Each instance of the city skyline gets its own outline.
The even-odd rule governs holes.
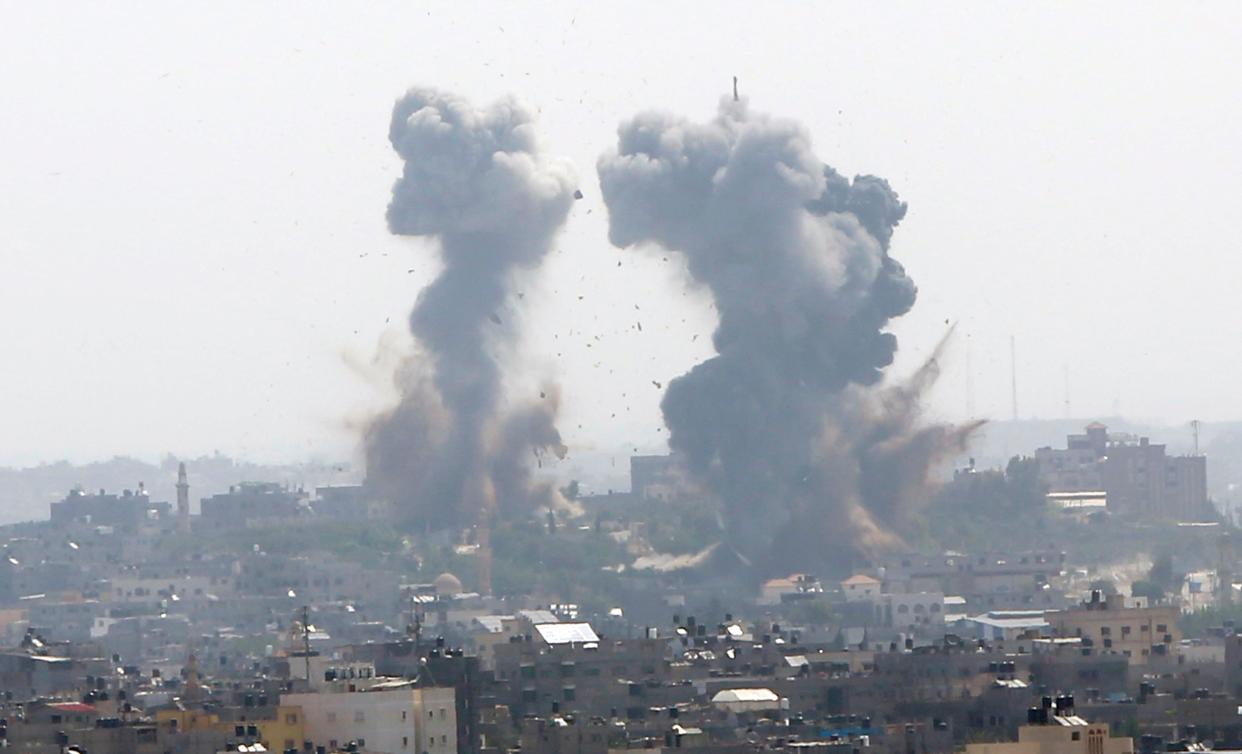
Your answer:
[[[269,461],[349,457],[358,446],[357,426],[389,403],[388,370],[370,366],[377,352],[391,359],[405,347],[404,318],[437,267],[429,244],[388,235],[382,211],[400,166],[386,143],[383,123],[395,97],[414,81],[452,87],[483,103],[512,92],[536,109],[543,148],[570,157],[584,186],[564,234],[522,298],[524,373],[556,380],[564,393],[560,426],[570,451],[661,447],[660,386],[709,355],[714,316],[707,294],[687,285],[682,259],[657,249],[619,251],[607,244],[607,215],[592,168],[624,116],[652,107],[706,118],[733,81],[756,108],[805,121],[816,150],[845,173],[884,174],[910,207],[892,246],[921,291],[911,313],[896,321],[898,376],[910,374],[957,322],[931,412],[945,420],[1010,417],[1010,337],[1016,339],[1019,415],[1084,417],[1119,414],[1169,423],[1238,418],[1226,387],[1242,375],[1242,362],[1215,343],[1214,320],[1227,332],[1231,284],[1215,267],[1227,251],[1226,212],[1238,157],[1222,149],[1234,109],[1216,94],[1238,83],[1235,69],[1217,64],[1241,18],[1230,5],[1206,5],[1129,19],[1105,6],[1076,10],[1072,25],[1051,10],[819,7],[790,6],[759,29],[742,6],[719,9],[709,30],[690,9],[662,9],[668,23],[649,30],[636,13],[565,6],[447,14],[448,7],[301,8],[298,17],[241,5],[213,11],[146,8],[97,35],[111,11],[85,9],[55,20],[50,9],[19,6],[2,36],[14,64],[0,75],[0,87],[19,115],[1,124],[8,294],[0,305],[6,328],[0,412],[19,431],[0,444],[0,465],[213,451]],[[779,44],[823,67],[795,66],[759,51]],[[538,390],[535,384],[509,386],[515,396]]]

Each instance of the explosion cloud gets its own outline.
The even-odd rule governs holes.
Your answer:
[[[517,335],[517,320],[508,314],[514,272],[539,265],[572,205],[576,182],[567,163],[541,154],[536,143],[531,110],[508,98],[480,111],[453,94],[413,88],[395,103],[389,136],[392,146],[405,165],[394,187],[386,219],[393,234],[424,237],[437,242],[443,267],[438,277],[420,293],[409,319],[410,330],[422,350],[409,359],[396,378],[401,394],[398,405],[372,422],[365,437],[368,483],[375,492],[397,503],[409,521],[431,528],[468,526],[494,507],[532,508],[556,503],[556,489],[530,480],[529,459],[546,451],[564,456],[565,450],[555,426],[556,392],[549,387],[540,403],[509,409],[503,403],[500,357]]]
[[[937,373],[936,356],[906,386],[886,387],[879,383],[898,346],[886,323],[910,310],[916,296],[915,285],[889,253],[890,236],[907,209],[884,179],[866,175],[849,181],[815,157],[807,131],[794,122],[751,113],[745,101],[725,99],[715,120],[699,125],[662,113],[645,113],[620,126],[618,147],[601,158],[597,167],[610,217],[610,241],[619,248],[649,242],[685,254],[691,276],[712,291],[720,321],[712,339],[717,354],[671,382],[661,403],[673,450],[723,502],[727,537],[736,550],[765,570],[812,566],[834,556],[869,555],[901,544],[898,532],[921,495],[932,462],[963,443],[967,429],[920,425],[920,394]]]

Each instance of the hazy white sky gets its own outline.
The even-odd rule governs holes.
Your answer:
[[[382,216],[399,162],[385,141],[391,104],[408,85],[429,84],[460,92],[481,104],[510,91],[539,107],[544,144],[576,162],[584,194],[550,263],[526,287],[528,339],[521,368],[560,380],[566,399],[562,427],[572,448],[656,447],[663,439],[656,387],[708,354],[713,318],[705,296],[687,290],[677,255],[611,249],[593,166],[621,120],[649,107],[707,119],[735,74],[754,108],[804,121],[822,158],[845,174],[874,173],[888,178],[911,207],[892,245],[920,287],[920,301],[896,328],[902,344],[898,373],[921,361],[952,319],[960,328],[932,409],[943,418],[1010,415],[1009,335],[1017,338],[1020,411],[1025,416],[1063,416],[1067,379],[1073,415],[1114,413],[1172,421],[1239,418],[1237,218],[1242,6],[1235,3],[1102,4],[764,3],[34,3],[3,0],[0,33],[0,464],[218,450],[266,460],[348,456],[357,443],[350,425],[388,399],[380,370],[359,370],[385,341],[398,343],[412,299],[437,268],[430,247],[387,235]]]

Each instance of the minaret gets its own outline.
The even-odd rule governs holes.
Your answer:
[[[197,701],[202,698],[203,692],[196,655],[191,651],[188,656],[186,665],[183,671],[183,691],[182,698],[188,701]]]
[[[179,464],[177,487],[177,517],[178,531],[183,534],[188,534],[190,530],[189,489],[185,464],[183,462]]]

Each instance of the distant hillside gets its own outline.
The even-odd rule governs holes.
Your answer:
[[[153,500],[175,502],[175,487],[178,461],[186,462],[190,487],[191,509],[196,512],[201,498],[222,492],[241,481],[270,481],[309,489],[319,485],[357,483],[362,475],[347,463],[333,464],[259,465],[219,455],[195,458],[166,457],[157,464],[125,457],[81,465],[60,462],[19,469],[0,468],[0,524],[48,519],[51,502],[61,500],[75,485],[91,491],[102,489],[112,492],[136,488],[141,481],[150,493]]]

